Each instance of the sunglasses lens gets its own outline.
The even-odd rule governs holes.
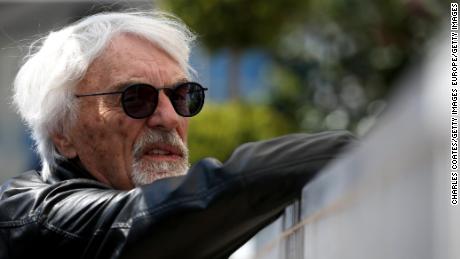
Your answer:
[[[122,105],[124,110],[127,115],[133,118],[139,119],[147,117],[153,113],[157,106],[159,93],[158,90],[151,86],[146,84],[138,84],[127,87],[122,95]],[[180,115],[186,117],[190,117],[196,115],[201,111],[204,101],[205,96],[204,92],[205,90],[199,83],[188,82],[180,85],[173,89],[166,89],[164,90],[168,96],[176,112]]]
[[[122,102],[125,113],[129,116],[133,118],[143,118],[147,117],[151,115],[155,109],[158,101],[158,92],[152,87],[148,85],[141,84],[137,84],[129,87],[125,90],[122,96]]]
[[[204,88],[200,85],[196,83],[188,82],[190,83],[185,83],[180,85],[170,92],[169,96],[172,103],[175,109],[178,114],[185,117],[189,117],[193,116],[197,114],[201,111],[204,101],[205,96],[204,92]]]

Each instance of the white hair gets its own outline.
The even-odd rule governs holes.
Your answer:
[[[13,100],[21,116],[31,131],[36,147],[41,159],[44,173],[51,167],[55,166],[57,159],[65,159],[57,151],[50,136],[54,133],[63,133],[63,129],[72,123],[75,114],[76,104],[73,96],[75,87],[84,76],[89,66],[103,51],[113,37],[122,33],[131,33],[147,39],[168,53],[181,67],[189,77],[193,71],[189,64],[189,57],[191,44],[196,37],[178,18],[163,12],[153,11],[151,12],[117,12],[101,13],[90,16],[60,30],[50,33],[45,37],[36,41],[30,46],[26,61],[19,71],[14,82],[14,93]]]

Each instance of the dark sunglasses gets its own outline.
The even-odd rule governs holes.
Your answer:
[[[194,82],[184,82],[186,83],[181,83],[171,88],[156,88],[148,84],[134,84],[127,87],[122,91],[85,94],[79,94],[75,95],[76,98],[91,96],[121,94],[121,103],[125,113],[131,118],[140,119],[148,117],[153,114],[158,104],[159,93],[162,89],[170,100],[177,114],[178,114],[184,117],[191,117],[199,113],[203,107],[205,96],[204,92],[209,89],[203,87],[199,84]]]

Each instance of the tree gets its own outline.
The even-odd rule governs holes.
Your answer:
[[[402,73],[411,65],[417,64],[423,56],[427,44],[437,30],[439,23],[449,10],[447,1],[426,0],[422,1],[415,0],[403,1],[396,0],[382,1],[367,1],[351,0],[345,1],[323,0],[310,0],[305,13],[305,18],[301,26],[287,34],[280,40],[276,51],[272,52],[278,65],[273,81],[277,84],[272,94],[271,101],[272,105],[303,130],[312,131],[340,128],[344,128],[360,133],[365,133],[369,124],[381,111],[385,104],[385,97]]]
[[[200,39],[211,50],[227,47],[233,50],[235,56],[230,74],[238,74],[235,70],[239,54],[246,48],[253,47],[264,48],[272,55],[275,65],[274,72],[270,74],[273,83],[270,104],[288,120],[301,130],[310,131],[345,128],[363,134],[385,105],[385,97],[401,74],[412,64],[416,64],[422,57],[427,44],[437,29],[442,18],[448,17],[449,3],[445,0],[407,0],[370,1],[352,0],[341,1],[331,0],[311,0],[307,1],[289,0],[255,0],[251,1],[235,0],[199,0],[195,1],[179,0],[163,0],[164,4],[181,17],[201,35]],[[230,76],[237,81],[237,76]]]
[[[232,99],[239,99],[239,79],[240,55],[245,49],[253,47],[262,48],[267,48],[272,47],[283,34],[286,29],[300,19],[305,11],[306,1],[290,0],[253,0],[249,1],[241,0],[197,0],[193,1],[185,0],[162,0],[158,3],[166,9],[171,11],[179,16],[192,28],[199,34],[201,42],[211,51],[223,48],[229,48],[231,53],[231,57],[229,69],[229,94]]]

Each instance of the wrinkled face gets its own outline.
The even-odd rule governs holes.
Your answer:
[[[77,119],[73,127],[64,132],[63,136],[57,136],[53,139],[60,153],[68,158],[78,157],[87,170],[98,180],[111,186],[116,189],[128,189],[166,177],[184,174],[188,168],[188,151],[185,144],[187,139],[188,119],[177,114],[167,96],[160,90],[157,108],[153,114],[143,119],[133,119],[125,114],[120,102],[121,95],[108,95],[84,97],[76,100],[78,104]],[[121,91],[128,85],[135,83],[145,83],[160,88],[173,86],[179,82],[186,80],[186,75],[177,62],[164,52],[153,44],[141,38],[128,34],[122,34],[114,38],[108,47],[90,66],[83,80],[77,85],[75,93],[80,94]]]

